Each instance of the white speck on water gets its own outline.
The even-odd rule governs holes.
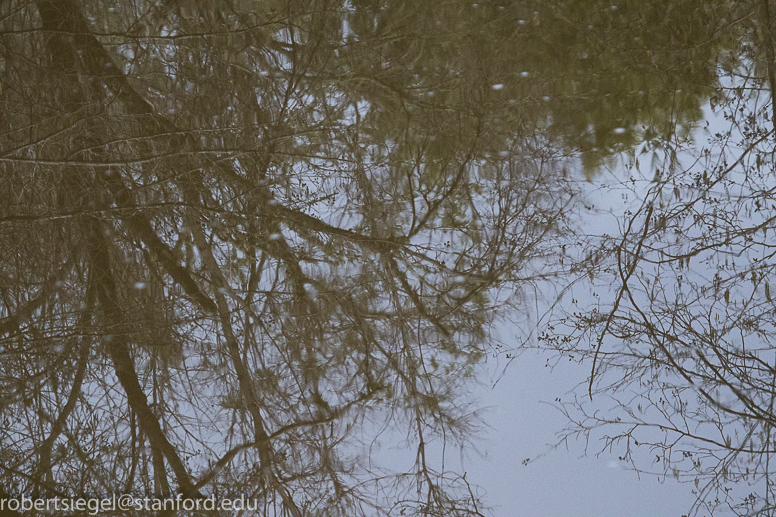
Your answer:
[[[492,84],[492,89],[496,90],[500,90],[504,88],[504,85],[502,84],[494,84],[493,86]]]
[[[428,93],[426,94],[430,97],[434,96],[436,92],[431,91],[427,92]]]
[[[142,282],[137,282],[134,284],[134,288],[137,289],[142,289],[146,288],[146,283]]]
[[[530,76],[529,72],[525,71],[521,73],[521,76],[525,78]]]
[[[511,104],[515,104],[516,100],[515,102],[515,99],[510,99],[509,102]]]
[[[472,4],[473,9],[474,8],[476,8],[479,6],[477,5],[479,4],[476,3]]]
[[[612,5],[610,8],[612,9],[610,10],[616,10],[617,8],[617,6],[616,5]]]
[[[524,25],[525,24],[525,20],[521,20],[523,19],[519,20],[518,22],[520,25]]]
[[[592,29],[594,28],[592,24],[588,25],[588,29],[590,30],[594,30]]]
[[[617,134],[623,134],[626,132],[626,128],[620,127],[614,129],[614,133]]]
[[[282,235],[278,233],[274,233],[270,235],[269,234],[269,239],[272,240],[280,240],[282,237]]]
[[[504,157],[508,157],[509,155],[509,151],[504,150],[506,151],[501,151],[499,152],[499,156]]]
[[[544,95],[543,100],[546,102],[551,100],[551,97],[549,96],[545,96]]]
[[[430,136],[429,137],[429,141],[434,141],[436,140],[436,136],[432,135]]]

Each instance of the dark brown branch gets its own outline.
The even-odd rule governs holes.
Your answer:
[[[117,298],[116,285],[112,270],[109,250],[101,223],[92,219],[90,231],[90,247],[89,251],[98,300],[108,327],[114,334],[105,337],[105,348],[113,364],[117,377],[127,396],[128,403],[137,415],[140,426],[153,446],[162,451],[176,476],[181,493],[189,498],[195,499],[203,497],[196,489],[183,462],[174,447],[166,437],[148,403],[146,395],[141,387],[129,349],[123,312]]]
[[[53,486],[53,477],[51,471],[51,459],[53,444],[64,429],[68,418],[74,409],[81,392],[81,388],[87,368],[91,347],[91,340],[85,337],[81,337],[77,366],[68,398],[64,406],[56,419],[52,424],[50,434],[41,445],[38,472],[39,478],[43,478],[43,486]],[[84,326],[91,320],[94,307],[96,293],[91,276],[86,289],[86,308],[80,319],[79,325]]]

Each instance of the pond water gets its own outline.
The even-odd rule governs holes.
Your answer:
[[[252,497],[267,515],[704,515],[709,514],[770,515],[774,380],[771,284],[774,221],[772,88],[775,82],[771,4],[764,1],[601,2],[545,1],[432,2],[326,1],[135,2],[12,0],[0,4],[0,292],[0,497],[115,494]],[[579,437],[550,451],[563,436]]]

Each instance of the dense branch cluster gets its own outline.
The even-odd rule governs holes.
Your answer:
[[[266,515],[352,515],[368,512],[434,515],[479,514],[479,496],[464,478],[444,470],[432,444],[466,440],[477,421],[462,396],[488,346],[488,325],[524,282],[540,275],[536,260],[550,255],[569,196],[554,155],[538,140],[489,123],[495,109],[471,76],[455,70],[442,79],[445,101],[433,104],[405,98],[406,62],[387,68],[366,44],[351,51],[358,66],[386,70],[371,76],[334,57],[341,45],[341,6],[324,2],[254,5],[134,2],[105,9],[101,2],[12,2],[4,7],[1,176],[0,255],[1,342],[0,486],[4,492],[37,494],[180,493],[192,498],[246,494],[264,500]],[[386,428],[399,429],[414,461],[392,470],[370,460],[373,442]],[[383,38],[386,55],[407,60],[378,25],[362,37]],[[403,115],[383,115],[403,104]]]

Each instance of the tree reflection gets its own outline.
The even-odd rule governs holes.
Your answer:
[[[625,18],[608,10],[578,11],[574,3],[519,5],[441,3],[227,2],[108,3],[43,0],[3,4],[2,231],[2,412],[0,486],[4,492],[41,494],[178,493],[194,498],[244,493],[262,499],[266,515],[348,515],[364,513],[439,515],[482,514],[482,501],[464,477],[443,469],[444,461],[430,455],[435,443],[464,443],[478,424],[463,395],[489,345],[489,326],[503,309],[517,303],[523,285],[554,274],[572,191],[565,168],[580,147],[594,161],[637,142],[640,132],[614,130],[661,118],[666,96],[684,87],[685,103],[671,108],[692,121],[714,73],[709,60],[666,86],[648,67],[669,73],[679,64],[669,52],[606,53],[586,27],[605,27],[614,41],[631,37],[634,20],[654,15],[655,7],[634,2]],[[369,461],[372,440],[388,427],[403,429],[415,460],[407,471],[393,474]],[[684,16],[679,12],[649,27],[663,34]],[[698,46],[705,59],[724,43]],[[705,34],[682,32],[691,44]],[[622,115],[612,116],[611,103],[622,107]],[[722,24],[707,7],[710,22]]]
[[[774,199],[774,62],[771,7],[768,2],[739,2],[729,16],[741,28],[740,51],[724,54],[720,62],[720,84],[711,100],[706,132],[697,131],[698,143],[677,138],[660,141],[661,158],[642,178],[636,164],[627,183],[615,187],[639,199],[620,219],[620,234],[596,237],[587,252],[597,258],[581,266],[595,287],[610,292],[589,305],[583,302],[542,337],[543,343],[587,364],[590,374],[583,398],[559,405],[571,420],[564,437],[581,436],[588,439],[602,429],[603,450],[613,451],[636,470],[691,482],[698,500],[688,515],[731,514],[746,516],[770,516],[775,514],[772,461],[776,377],[773,293],[775,204]],[[602,412],[590,407],[587,398],[606,399],[610,409]]]

